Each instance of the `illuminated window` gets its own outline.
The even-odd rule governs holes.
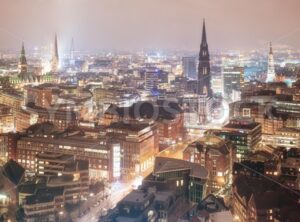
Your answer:
[[[80,178],[80,174],[78,173],[74,173],[73,176],[73,181],[78,181]]]

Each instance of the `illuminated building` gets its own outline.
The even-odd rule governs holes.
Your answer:
[[[154,68],[150,69],[151,68],[148,68],[145,73],[145,90],[151,92],[153,90],[157,89],[158,85],[158,69]]]
[[[157,134],[156,125],[151,125],[146,123],[138,122],[125,122],[121,121],[112,123],[106,130],[106,136],[113,143],[117,145],[113,146],[113,152],[115,157],[120,156],[120,163],[119,167],[120,175],[124,179],[129,179],[143,174],[149,171],[153,165],[155,156],[158,151],[158,138]],[[113,170],[118,169],[115,166]]]
[[[55,187],[53,188],[42,188],[37,190],[35,194],[27,196],[24,201],[23,206],[25,215],[24,220],[25,222],[44,221],[55,221],[59,220],[59,212],[63,212],[64,200],[64,187]]]
[[[38,75],[34,73],[30,72],[29,72],[18,75],[11,75],[9,76],[9,80],[10,84],[16,88],[16,89],[23,90],[23,87],[28,84],[40,84],[44,83],[57,82],[58,78],[51,74],[50,73],[42,75]]]
[[[78,125],[78,120],[77,113],[71,110],[64,110],[54,106],[50,108],[44,108],[36,106],[32,104],[29,105],[31,106],[27,106],[25,111],[33,114],[33,118],[35,117],[34,113],[38,116],[37,123],[51,122],[52,123],[57,127],[62,130],[66,129],[70,127],[74,127]],[[34,118],[30,120],[34,121]],[[32,125],[32,124],[33,123],[29,124]]]
[[[272,47],[272,43],[270,43],[270,49],[268,57],[268,66],[267,75],[266,82],[274,82],[276,78],[274,62],[273,52]]]
[[[51,89],[40,86],[32,87],[33,86],[29,86],[25,87],[25,104],[32,103],[33,103],[37,106],[45,108],[49,108],[52,104],[52,91]]]
[[[20,110],[16,112],[16,120],[15,125],[17,133],[18,132],[22,132],[26,131],[26,129],[32,125],[37,123],[38,121],[38,114],[35,112],[31,112],[24,110]]]
[[[208,184],[209,190],[211,192],[215,192],[226,186],[230,185],[230,177],[232,170],[232,165],[235,158],[235,148],[230,141],[226,141],[216,136],[212,135],[208,135],[201,138],[188,145],[186,149],[183,152],[183,160],[189,161],[193,163],[197,163],[204,167],[209,172],[210,172]]]
[[[262,124],[262,133],[265,134],[277,134],[275,133],[283,127],[284,127],[285,122],[282,118],[274,117],[272,118],[264,118]],[[261,123],[261,121],[256,121],[259,122]]]
[[[72,155],[62,154],[47,152],[42,153],[38,153],[36,157],[37,158],[36,163],[37,164],[36,171],[37,175],[49,176],[46,184],[48,188],[57,187],[64,187],[64,197],[66,203],[75,203],[88,196],[89,192],[89,160],[78,160]]]
[[[197,65],[196,58],[194,57],[183,57],[182,60],[183,72],[186,78],[187,77],[192,79],[196,79],[197,77],[197,67],[196,69]]]
[[[284,147],[289,149],[292,148],[300,148],[300,130],[296,128],[280,128],[273,133],[275,134],[266,134],[262,136],[262,143],[268,145],[270,145],[274,147]]]
[[[118,212],[114,219],[114,220],[119,221],[134,221],[138,222],[151,221],[175,221],[175,214],[181,213],[175,210],[180,206],[182,206],[182,199],[177,197],[172,191],[157,191],[154,187],[150,187],[146,190],[134,190],[127,195],[119,202],[117,206]],[[184,205],[187,206],[188,204]]]
[[[11,159],[16,160],[17,145],[17,141],[20,137],[21,136],[17,133],[6,133],[4,134],[0,134],[0,165],[2,165]]]
[[[224,222],[230,222],[234,221],[233,215],[226,205],[225,206],[224,200],[222,197],[213,195],[214,194],[210,194],[204,198],[199,204],[198,206],[195,206],[196,210],[196,214],[191,216],[191,218],[189,218],[189,221],[203,221]],[[190,210],[193,211],[194,209]]]
[[[210,65],[210,60],[206,35],[205,20],[203,23],[202,39],[200,47],[199,59],[198,74],[198,86],[197,93],[199,96],[199,100],[198,104],[199,104],[198,110],[199,116],[199,122],[200,124],[204,124],[210,120],[211,109],[212,103],[212,95],[213,93],[211,88]]]
[[[130,106],[134,103],[140,101],[140,96],[138,92],[134,89],[130,88],[119,88],[113,87],[115,88],[97,88],[92,91],[93,95],[93,100],[95,103],[97,107],[100,114],[103,115],[104,113],[108,108],[111,104],[114,104],[121,107],[126,107]]]
[[[25,170],[18,163],[13,160],[10,160],[2,166],[0,168],[0,213],[3,214],[7,211],[9,207],[17,207],[18,205],[18,198],[17,185],[24,180],[24,174]]]
[[[187,86],[187,82],[189,82],[186,77],[178,76],[174,78],[176,79],[171,82],[172,86],[172,90],[178,93],[185,93],[186,91]]]
[[[280,162],[278,165],[280,168],[280,178],[279,180],[285,185],[291,188],[292,189],[300,191],[300,170],[299,172],[300,166],[300,157],[299,146],[296,148],[292,148],[287,150],[285,149],[281,151],[280,149],[279,153],[281,154],[280,156]]]
[[[15,112],[21,109],[21,108],[24,104],[23,97],[21,94],[14,92],[7,92],[1,91],[0,94],[0,104],[3,104],[8,106],[12,108],[13,112]]]
[[[296,101],[283,100],[279,101],[280,100],[276,101],[275,101],[273,106],[274,106],[278,114],[282,115],[286,115],[287,117],[285,124],[285,127],[296,128],[298,128],[300,125],[300,103]]]
[[[109,125],[113,122],[119,121],[140,120],[152,120],[157,123],[158,131],[159,142],[160,148],[170,145],[174,143],[183,139],[184,133],[184,119],[183,112],[180,107],[178,103],[168,101],[164,100],[160,100],[156,102],[143,102],[135,103],[129,107],[120,107],[112,105],[107,109],[104,115],[104,124]]]
[[[9,106],[1,104],[0,105],[0,133],[6,133],[14,130],[14,119],[12,110]]]
[[[24,166],[29,174],[35,173],[36,169],[36,155],[42,152],[54,152],[60,154],[64,154],[75,155],[78,160],[89,160],[89,174],[90,178],[105,178],[112,179],[110,160],[112,157],[111,149],[111,145],[104,140],[99,140],[86,137],[75,131],[69,135],[65,133],[60,134],[57,128],[47,122],[43,124],[38,124],[30,127],[27,136],[22,136],[17,142],[17,161],[23,166]]]
[[[156,211],[153,208],[153,204],[155,200],[155,195],[156,194],[145,191],[146,192],[139,190],[134,190],[127,195],[119,202],[117,207],[119,212],[117,216],[116,217],[116,221],[132,221],[141,222],[147,220],[152,221],[156,220],[158,216]]]
[[[222,71],[224,94],[225,98],[228,98],[232,100],[233,92],[236,91],[240,91],[243,83],[244,77],[244,69],[243,67],[233,66],[228,66],[226,65],[222,67]]]
[[[8,91],[12,90],[12,87],[10,83],[10,79],[9,76],[0,76],[0,90],[3,91],[7,92]]]
[[[276,131],[281,128],[284,127],[286,120],[286,116],[284,119],[284,115],[281,115],[276,112],[274,108],[270,105],[266,105],[255,102],[250,102],[246,100],[246,101],[242,100],[244,101],[238,101],[230,104],[230,118],[253,118],[255,122],[260,123],[262,127],[262,133],[265,134],[275,134]]]
[[[223,80],[221,75],[212,75],[211,83],[212,85],[212,89],[215,94],[217,94],[222,95],[224,92],[224,87]]]
[[[234,181],[233,186],[233,195],[232,206],[234,217],[238,219],[238,221],[243,222],[247,222],[251,221],[255,222],[264,221],[297,221],[296,217],[299,218],[299,204],[298,200],[297,195],[294,195],[289,191],[279,186],[272,181],[261,178],[255,178],[242,175],[237,177]]]
[[[262,178],[266,176],[268,177],[272,177],[274,179],[278,179],[278,178],[280,174],[279,159],[279,155],[275,153],[270,153],[266,151],[262,150],[257,150],[257,151],[249,153],[245,158],[246,159],[239,162],[234,162],[233,167],[233,180],[239,176],[245,175],[248,177],[258,178]]]
[[[27,135],[20,138],[17,142],[17,161],[26,168],[29,174],[33,173],[37,170],[36,159],[36,155],[42,152],[54,152],[60,154],[76,155],[78,160],[89,160],[89,174],[91,179],[107,178],[109,180],[115,180],[121,178],[131,177],[145,173],[153,166],[154,155],[158,152],[158,141],[155,128],[146,124],[136,123],[138,124],[128,124],[120,122],[112,124],[109,128],[101,132],[102,137],[96,139],[89,136],[83,135],[81,131],[67,131],[63,132],[50,123],[37,124],[30,127],[27,131]]]
[[[94,105],[91,93],[89,92],[81,91],[80,89],[76,89],[73,93],[62,93],[57,96],[54,107],[59,107],[59,109],[67,111],[72,111],[77,113],[79,119],[89,119],[94,109],[93,107]]]
[[[58,71],[59,67],[59,60],[58,49],[57,36],[55,33],[54,45],[52,58],[51,63],[51,70],[54,74],[55,73]]]
[[[207,181],[209,177],[207,170],[199,164],[187,161],[176,159],[161,157],[156,157],[155,162],[154,169],[152,173],[144,179],[142,187],[147,187],[156,186],[158,191],[173,191],[176,196],[180,196],[185,198],[194,203],[198,203],[206,196],[206,192]]]
[[[26,58],[25,53],[24,43],[22,43],[22,47],[21,52],[19,63],[19,73],[27,73],[27,62]]]
[[[220,130],[212,130],[214,134],[224,139],[229,140],[236,146],[237,150],[237,158],[239,159],[243,159],[247,153],[254,150],[258,145],[261,140],[261,125],[248,118],[235,118],[237,119],[232,119],[231,121]]]

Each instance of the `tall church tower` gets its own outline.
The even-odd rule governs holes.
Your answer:
[[[210,70],[210,59],[207,41],[206,32],[205,21],[203,21],[202,39],[200,47],[199,59],[198,74],[198,95],[207,95],[208,97],[212,97],[211,81]]]
[[[57,35],[55,34],[54,46],[53,51],[52,59],[51,64],[51,70],[52,72],[56,72],[58,71],[59,63],[58,47],[57,40]]]
[[[19,73],[27,73],[27,62],[26,58],[25,53],[24,43],[22,43],[21,54],[20,53],[19,68]]]
[[[272,47],[272,43],[270,41],[270,49],[268,59],[268,64],[267,77],[266,82],[274,82],[276,77],[275,74],[275,69],[274,60]]]
[[[198,104],[199,124],[205,124],[210,121],[211,117],[213,97],[213,93],[211,87],[210,65],[210,59],[207,41],[206,32],[205,21],[203,21],[202,39],[200,47],[199,59],[198,74]]]

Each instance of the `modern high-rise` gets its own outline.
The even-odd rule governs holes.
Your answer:
[[[248,154],[252,151],[255,150],[261,141],[261,124],[253,121],[253,119],[249,118],[234,118],[220,130],[212,130],[213,134],[218,136],[226,140],[230,140],[236,147],[237,152],[236,157],[240,160],[245,158],[247,154]]]
[[[212,97],[213,93],[211,87],[210,63],[210,59],[207,41],[206,34],[205,21],[203,21],[202,41],[201,41],[199,57],[198,74],[198,88],[197,93],[199,96],[198,108],[199,118],[199,124],[204,124],[208,122],[210,118],[211,109],[212,105]]]
[[[266,82],[274,82],[275,80],[275,71],[274,60],[272,47],[272,43],[270,43],[270,49],[268,57],[268,64],[267,77]]]
[[[158,83],[158,70],[155,68],[151,68],[150,70],[150,68],[146,70],[145,75],[145,87],[146,91],[150,91],[150,93],[153,89],[157,89]]]
[[[227,98],[232,99],[233,95],[234,95],[234,91],[240,91],[243,83],[244,69],[245,68],[240,66],[225,65],[222,69],[223,84],[224,92],[224,97]]]
[[[183,57],[182,60],[183,72],[186,78],[187,77],[193,79],[197,79],[197,67],[196,69],[197,65],[196,58],[192,56],[188,56],[190,57]]]

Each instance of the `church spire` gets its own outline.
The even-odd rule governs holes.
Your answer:
[[[205,20],[204,18],[203,23],[202,36],[201,45],[205,46],[206,45],[207,45],[206,30],[205,24]]]
[[[211,86],[210,60],[209,51],[207,41],[206,31],[205,20],[203,20],[202,34],[202,38],[200,48],[199,56],[198,77],[198,87],[197,94],[199,95],[198,106],[199,121],[197,122],[200,124],[204,124],[211,120],[212,105],[212,101],[213,93]]]
[[[59,62],[58,47],[57,35],[55,32],[54,46],[53,51],[52,62],[51,67],[52,65],[52,72],[57,72],[58,70]]]
[[[210,80],[210,59],[208,46],[207,41],[206,31],[205,20],[203,20],[202,37],[200,48],[199,57],[198,76],[198,92],[196,92],[200,95],[206,95],[210,98],[212,96],[212,92]]]
[[[55,34],[55,38],[54,47],[54,56],[58,59],[59,59],[58,52],[57,36],[56,32]]]
[[[27,61],[26,57],[25,52],[24,42],[22,42],[21,52],[20,56],[19,65],[19,73],[26,73],[27,71]]]
[[[276,78],[275,68],[274,61],[273,51],[272,47],[272,43],[270,41],[270,46],[268,58],[268,62],[267,77],[266,82],[274,82]]]

